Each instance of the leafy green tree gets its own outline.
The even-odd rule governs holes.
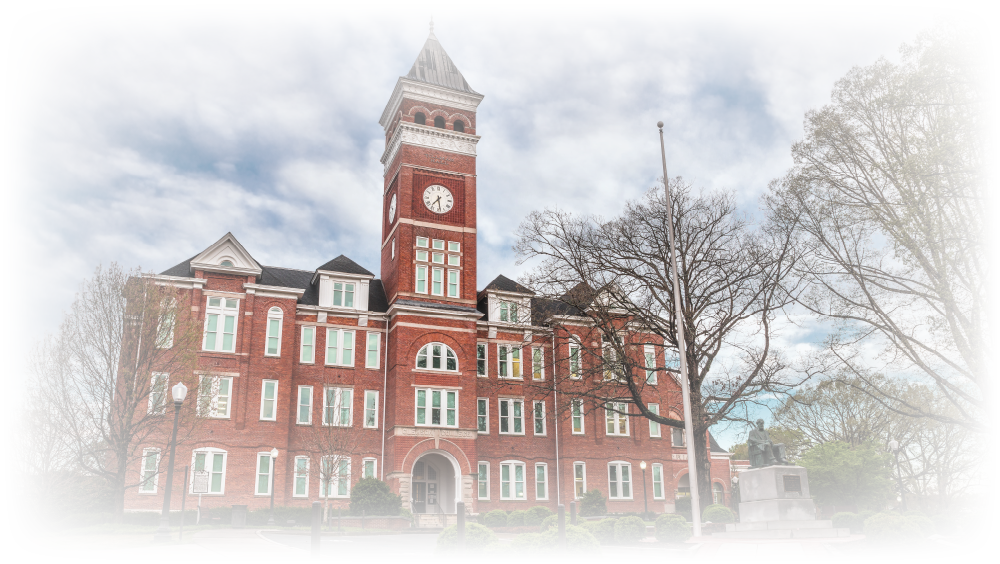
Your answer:
[[[838,507],[869,508],[877,509],[891,496],[893,489],[891,474],[891,455],[882,451],[870,442],[853,447],[845,442],[835,441],[814,446],[803,454],[799,460],[799,464],[808,470],[810,492],[821,505],[834,505]]]

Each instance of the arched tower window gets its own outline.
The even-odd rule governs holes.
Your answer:
[[[462,120],[457,120],[456,122],[455,120],[453,127],[454,127],[454,131],[463,132],[465,131],[465,127],[464,122],[460,121]]]
[[[443,117],[439,116],[438,116],[434,118],[434,126],[438,128],[445,128],[445,121]]]
[[[415,114],[414,118],[414,122],[421,125],[426,125],[426,117],[424,113],[420,112],[419,112]]]
[[[458,371],[457,357],[451,348],[441,343],[429,343],[420,349],[417,356],[416,368],[422,368],[435,370]]]

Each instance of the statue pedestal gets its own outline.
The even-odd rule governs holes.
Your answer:
[[[849,528],[834,529],[831,521],[817,521],[815,505],[810,497],[806,470],[802,467],[785,465],[751,469],[739,473],[740,503],[739,509],[740,523],[727,525],[726,532],[713,534],[713,538],[750,539],[815,538],[850,536]]]

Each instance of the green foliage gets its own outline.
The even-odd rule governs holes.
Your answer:
[[[539,533],[522,533],[513,538],[515,540],[510,541],[510,545],[517,554],[516,562],[531,562],[531,546],[540,535]]]
[[[581,499],[580,512],[581,516],[600,516],[607,514],[605,498],[599,490],[593,489],[584,494]]]
[[[908,517],[896,513],[884,512],[873,515],[864,521],[864,533],[868,539],[880,542],[905,542],[922,538],[924,535],[917,517]]]
[[[843,512],[835,513],[831,518],[834,528],[849,528],[852,534],[861,534],[864,529],[864,517],[857,513]]]
[[[465,531],[464,548],[469,549],[481,549],[496,544],[498,540],[494,532],[486,527],[475,523],[467,522],[465,525]],[[439,535],[437,542],[437,546],[439,550],[451,550],[459,548],[458,539],[457,526],[453,525],[444,529]]]
[[[983,511],[979,513],[971,513],[960,519],[962,526],[962,531],[971,537],[986,537],[990,536],[990,531],[993,527],[993,511]]]
[[[646,526],[640,517],[633,516],[629,516],[618,519],[614,524],[614,539],[617,544],[630,544],[638,542],[646,536]]]
[[[688,521],[692,520],[691,501],[691,497],[681,497],[676,499],[675,500],[675,512],[678,514],[683,516]]]
[[[516,550],[508,544],[502,544],[498,543],[489,545],[483,549],[483,560],[487,562],[519,562]]]
[[[732,460],[749,460],[749,446],[747,442],[736,444],[730,447],[729,452],[733,453]]]
[[[583,527],[598,540],[599,544],[610,544],[614,542],[614,526],[616,519],[609,518],[600,520],[584,522]]]
[[[735,513],[729,508],[723,505],[717,504],[712,504],[705,508],[702,514],[702,522],[721,523],[731,523],[735,522]]]
[[[392,516],[399,515],[401,507],[401,498],[398,494],[394,494],[386,483],[373,477],[360,479],[351,489],[350,496],[350,513],[357,516],[361,515],[372,516]]]
[[[940,535],[953,535],[958,532],[958,523],[956,523],[954,519],[945,515],[931,515],[931,522],[934,523],[934,528],[938,533]]]
[[[547,550],[558,550],[559,552],[574,551],[592,552],[599,548],[600,543],[592,534],[582,527],[567,524],[565,531],[565,543],[561,545],[558,538],[558,527],[554,526],[541,533],[532,533],[519,535],[510,543],[513,549],[528,553],[534,553]]]
[[[554,515],[552,511],[546,507],[542,506],[536,506],[527,510],[524,519],[524,524],[527,526],[536,526],[541,524],[543,520]]]
[[[492,528],[503,527],[507,526],[508,519],[507,512],[497,509],[487,513],[483,519],[483,524],[488,527]]]
[[[543,532],[551,528],[558,528],[558,515],[551,515],[542,520],[540,527]]]
[[[870,443],[864,443],[854,448],[843,442],[836,441],[817,445],[808,450],[800,459],[799,463],[808,470],[810,490],[820,504],[841,506],[872,507],[880,505],[891,495],[892,489],[890,464],[891,456]]]
[[[517,510],[511,512],[507,517],[507,521],[506,526],[511,527],[517,527],[525,525],[525,517],[528,511],[522,510]]]
[[[663,542],[677,543],[685,541],[692,536],[691,527],[683,516],[676,514],[664,514],[659,516],[655,522],[655,535],[658,541]]]
[[[403,517],[411,521],[413,516],[411,511],[410,510],[405,508],[401,508],[399,514],[400,517]]]

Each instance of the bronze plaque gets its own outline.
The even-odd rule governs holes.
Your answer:
[[[796,475],[783,475],[783,481],[784,489],[785,493],[802,493],[801,482],[800,476]]]

